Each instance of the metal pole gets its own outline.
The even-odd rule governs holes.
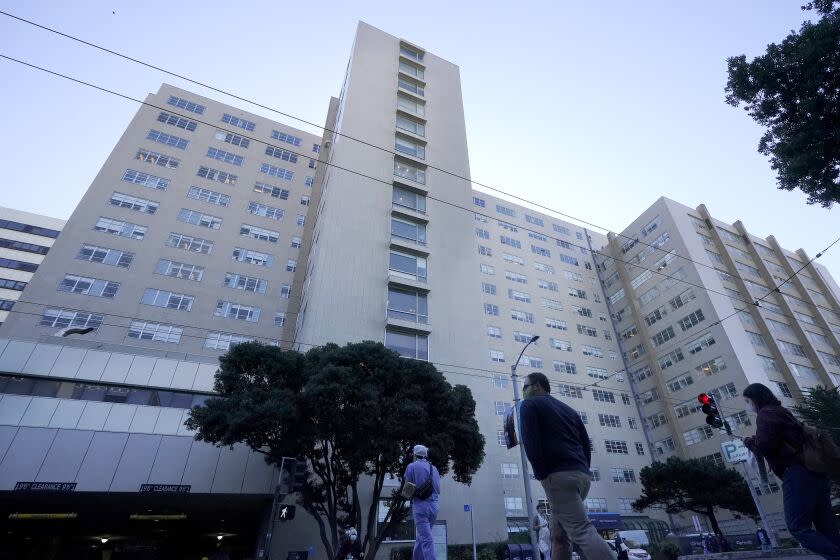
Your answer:
[[[470,507],[470,520],[471,524],[472,542],[473,556],[473,560],[477,560],[477,549],[475,532],[475,528],[473,514],[473,509],[471,504]]]
[[[751,479],[746,462],[742,461],[741,464],[743,468],[743,474],[748,486],[753,500],[759,513],[762,524],[771,542],[772,548],[778,548],[775,531],[769,527],[764,509],[759,499],[751,482]]]
[[[524,446],[524,442],[520,441],[519,447],[521,460],[526,502],[526,508],[528,516],[528,523],[527,525],[532,548],[532,559],[538,560],[538,542],[536,534],[533,528],[533,521],[535,517],[535,511],[531,492],[529,466]],[[511,373],[514,395],[514,412],[517,416],[518,422],[518,406],[520,399],[518,383],[518,377],[516,371],[519,360],[527,347],[538,337],[534,337],[523,349],[518,359],[511,367]],[[521,441],[521,424],[520,426],[520,439]]]

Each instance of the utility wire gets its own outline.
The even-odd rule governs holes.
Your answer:
[[[269,111],[336,135],[344,137],[372,148],[396,156],[401,156],[396,151],[377,145],[356,137],[329,128],[225,90],[119,52],[10,13],[0,10],[0,14],[76,42],[166,74]],[[634,236],[612,231],[611,229],[543,205],[487,184],[476,181],[452,171],[427,164],[427,167],[525,203],[605,232],[611,232],[620,237],[631,240],[635,240],[638,244],[664,252],[669,252],[659,246],[647,243]],[[675,256],[706,268],[717,270],[714,266],[690,258],[673,251]],[[816,307],[833,312],[832,310],[795,297],[789,296],[807,305]]]

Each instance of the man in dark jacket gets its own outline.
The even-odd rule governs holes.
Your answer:
[[[589,436],[577,412],[569,406],[550,396],[550,385],[546,375],[535,371],[528,376],[524,389],[525,400],[520,407],[521,432],[522,442],[536,479],[540,481],[551,504],[552,560],[570,560],[572,556],[571,543],[578,545],[588,560],[616,560],[616,555],[589,521],[584,501],[588,494],[592,480],[590,469],[591,451]]]

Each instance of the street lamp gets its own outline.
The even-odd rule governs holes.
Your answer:
[[[535,517],[534,505],[532,500],[528,462],[524,447],[524,443],[521,440],[519,445],[525,493],[526,507],[528,518],[528,524],[527,524],[532,550],[532,558],[535,560],[538,558],[538,544],[537,536],[533,528],[533,521]],[[514,398],[514,413],[517,417],[518,422],[518,405],[520,400],[517,371],[518,364],[527,347],[534,343],[540,338],[539,335],[534,335],[526,345],[524,346],[517,359],[511,366],[511,374],[513,386]]]

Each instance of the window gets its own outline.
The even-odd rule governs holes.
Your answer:
[[[497,430],[497,443],[499,446],[506,447],[507,445],[507,438],[504,430]]]
[[[507,253],[503,253],[503,259],[508,262],[514,263],[520,265],[524,265],[524,259],[521,257],[513,255],[511,255]]]
[[[559,288],[557,284],[553,282],[547,281],[539,278],[538,282],[538,286],[543,289],[545,289],[549,291],[558,292]]]
[[[633,348],[632,348],[624,353],[626,359],[636,359],[641,356],[645,354],[646,352],[644,345],[640,344]]]
[[[611,440],[605,440],[605,446],[607,453],[612,454],[629,454],[627,444],[625,441]]]
[[[542,272],[550,274],[555,274],[555,270],[553,266],[535,261],[534,265],[536,270]],[[569,279],[569,274],[574,274],[567,271],[563,271]]]
[[[406,131],[421,137],[425,137],[425,125],[421,122],[417,120],[397,114],[396,119],[396,127],[401,130]],[[416,102],[410,101],[403,96],[398,95],[397,102],[397,107],[408,112],[421,116],[424,114],[424,105]]]
[[[260,314],[260,308],[258,307],[244,305],[222,300],[218,300],[214,316],[221,317],[252,322],[258,322]]]
[[[725,418],[725,421],[729,423],[732,429],[738,429],[745,426],[751,426],[752,423],[746,411],[741,411]]]
[[[502,338],[502,333],[501,328],[494,326],[488,326],[487,329],[487,335],[494,338]]]
[[[739,393],[733,382],[716,388],[708,392],[715,398],[716,401],[720,402],[734,398],[738,397]]]
[[[618,508],[619,513],[631,513],[634,511],[632,507],[633,500],[628,498],[617,498]]]
[[[482,245],[478,245],[478,253],[483,256],[492,256],[492,249],[488,247]]]
[[[134,320],[129,327],[128,337],[144,340],[149,340],[161,342],[179,344],[183,329],[174,325],[165,324]]]
[[[46,308],[43,313],[39,324],[40,326],[56,328],[76,327],[83,328],[92,327],[97,331],[104,321],[104,315],[62,308]]]
[[[557,245],[563,248],[572,250],[575,246],[571,243],[567,241],[557,239],[559,240],[556,240]]]
[[[59,291],[68,292],[97,297],[114,298],[119,288],[120,284],[116,282],[93,278],[78,276],[69,274],[65,274],[64,278],[59,284],[57,290]]]
[[[238,179],[238,175],[231,174],[204,166],[200,166],[197,175],[208,180],[214,181],[230,185],[235,185]]]
[[[712,375],[726,369],[726,365],[722,357],[717,357],[698,366],[695,369],[698,373],[702,373],[706,375]]]
[[[794,398],[787,384],[783,382],[775,382],[778,386],[780,394],[784,397],[790,398]]]
[[[427,263],[426,259],[418,256],[391,250],[389,260],[389,270],[403,276],[421,281],[425,281],[427,276]]]
[[[678,321],[680,328],[685,331],[694,326],[705,320],[702,310],[698,309]]]
[[[523,503],[523,499],[520,497],[513,497],[505,496],[504,500],[505,508],[505,512],[507,516],[520,516],[525,514]]]
[[[804,349],[801,345],[784,341],[778,341],[780,348],[782,353],[802,357],[806,357]]]
[[[486,207],[486,202],[484,199],[477,197],[473,197],[473,204],[477,206],[482,208]]]
[[[424,213],[426,209],[426,197],[422,195],[398,186],[394,186],[393,189],[392,201],[394,205],[405,207]]]
[[[155,164],[162,167],[170,169],[176,169],[180,164],[180,159],[172,157],[140,148],[135,156],[135,159],[141,161],[148,163]]]
[[[681,349],[678,348],[659,358],[658,357],[658,361],[660,368],[664,370],[685,359]]]
[[[597,337],[597,329],[586,325],[577,324],[577,330],[579,334],[583,334],[592,337]]]
[[[427,295],[420,292],[393,288],[389,288],[387,305],[388,309],[388,316],[392,318],[417,323],[428,324],[428,318]]]
[[[608,427],[621,428],[621,421],[619,417],[615,415],[602,414],[598,414],[599,424],[604,427]]]
[[[279,327],[283,327],[285,325],[286,317],[286,313],[284,312],[277,312],[275,313],[274,322],[275,326]]]
[[[551,254],[549,250],[539,246],[535,245],[532,244],[531,247],[532,253],[536,254],[541,256],[550,258]]]
[[[180,149],[185,150],[188,144],[188,140],[180,138],[176,136],[164,133],[151,129],[146,138],[149,140]]]
[[[560,373],[573,374],[577,374],[576,368],[576,364],[568,362],[560,361],[553,361],[554,371]]]
[[[512,209],[499,204],[497,204],[496,207],[497,212],[510,217],[514,217],[516,216],[516,212]]]
[[[166,243],[167,246],[205,254],[210,254],[214,245],[214,242],[200,238],[171,232]]]
[[[266,293],[267,287],[267,281],[256,277],[252,277],[244,275],[232,273],[226,273],[224,280],[224,286],[228,288],[243,290],[245,291],[259,293]]]
[[[297,214],[296,217],[296,225],[302,228],[305,224],[305,215],[301,214]]]
[[[169,179],[137,171],[128,168],[123,175],[122,180],[129,183],[136,184],[150,188],[163,191],[167,190],[170,182]]]
[[[500,237],[500,241],[503,245],[507,245],[516,248],[521,249],[521,242],[513,238],[507,236],[501,235]]]
[[[669,327],[655,334],[651,339],[653,346],[660,346],[669,340],[673,339],[676,336],[673,327]]]
[[[219,229],[222,222],[221,218],[185,208],[182,208],[177,217],[178,221],[212,229]]]
[[[402,178],[425,185],[426,181],[426,171],[414,165],[395,160],[394,163],[394,176]]]
[[[508,378],[503,375],[497,374],[493,376],[493,383],[495,388],[504,389],[508,388]]]
[[[558,350],[572,352],[572,346],[570,342],[565,340],[550,338],[550,344],[552,348]]]
[[[413,358],[423,360],[428,360],[429,355],[428,336],[424,334],[414,334],[388,330],[386,334],[385,346],[395,351],[403,357]]]
[[[121,237],[129,237],[132,239],[142,240],[146,235],[147,227],[118,220],[111,218],[99,218],[93,228],[94,230],[99,231],[113,235],[118,235]]]
[[[230,152],[225,151],[215,148],[209,147],[206,156],[212,159],[225,162],[237,166],[242,166],[244,159],[242,156],[234,154]]]
[[[648,427],[652,429],[668,424],[668,420],[666,414],[661,412],[645,418],[645,422]]]
[[[636,478],[635,473],[633,469],[624,467],[612,467],[611,470],[612,481],[615,483],[636,483]]]
[[[790,362],[789,365],[791,370],[795,376],[800,377],[804,377],[813,380],[818,380],[818,374],[817,370],[812,367],[794,363]]]
[[[544,227],[544,223],[543,219],[527,214],[525,214],[525,216],[526,222],[535,225],[542,227]]]
[[[544,235],[535,232],[529,231],[528,233],[528,237],[541,241],[546,242],[548,241],[548,238]]]
[[[604,380],[609,378],[610,376],[605,368],[601,368],[592,366],[587,366],[587,372],[588,376],[593,378],[600,379]]]
[[[294,163],[298,163],[298,155],[294,153],[284,149],[270,145],[266,146],[265,154],[287,162]]]
[[[559,330],[564,331],[568,330],[567,323],[564,321],[552,318],[546,317],[545,320],[545,325],[548,327]]]
[[[690,373],[686,373],[679,376],[672,378],[666,382],[666,388],[668,389],[669,393],[673,393],[691,385],[693,385],[693,378]]]
[[[260,167],[260,172],[280,179],[288,181],[292,181],[294,177],[294,172],[275,166],[269,164],[263,163]]]
[[[185,99],[179,97],[173,96],[169,96],[167,103],[171,105],[200,115],[204,113],[205,109],[205,106],[191,102]]]
[[[515,320],[521,321],[527,323],[534,323],[534,318],[533,314],[526,312],[518,310],[511,310],[511,318]]]
[[[655,442],[654,446],[656,450],[658,455],[663,455],[676,449],[676,447],[672,437],[668,437],[668,438]]]
[[[597,389],[593,389],[592,392],[594,400],[598,402],[604,402],[615,403],[615,395],[613,392]]]
[[[300,147],[302,143],[302,139],[293,135],[281,132],[276,130],[272,130],[271,138],[298,147]]]
[[[512,224],[502,221],[498,221],[498,226],[508,231],[515,232],[513,233],[518,232],[518,227]]]
[[[508,289],[508,297],[511,299],[522,302],[528,303],[532,302],[529,294],[525,292],[515,291],[517,290]]]
[[[5,289],[17,291],[23,291],[28,284],[27,282],[17,281],[9,279],[0,278],[0,288]]]
[[[505,275],[506,279],[519,283],[523,284],[527,284],[527,276],[510,271],[506,270]]]
[[[83,244],[76,258],[79,260],[90,261],[123,268],[129,268],[134,259],[134,253],[87,244]]]
[[[755,346],[767,348],[767,344],[763,337],[760,334],[749,331],[745,331],[752,344]]]
[[[282,221],[286,212],[283,209],[259,203],[250,200],[247,209],[248,213],[268,218],[277,221]]]
[[[496,295],[497,292],[496,287],[494,284],[486,283],[482,283],[482,291],[485,293],[492,295]]]
[[[244,129],[251,132],[255,131],[255,123],[241,118],[235,117],[229,114],[224,113],[221,121],[230,125]]]
[[[307,176],[305,179],[305,186],[308,187],[312,187],[314,182],[314,178],[310,176]]]
[[[241,224],[240,229],[240,235],[249,237],[254,239],[266,241],[273,243],[277,243],[279,239],[279,232],[262,228],[247,224]]]
[[[489,231],[479,228],[475,228],[476,235],[480,238],[489,240],[490,236]]]
[[[583,317],[587,317],[591,318],[593,317],[591,309],[573,305],[572,310],[575,314]]]
[[[525,366],[537,369],[541,369],[543,366],[543,361],[539,358],[523,355],[521,358],[521,364],[525,365]]]
[[[685,305],[696,297],[692,289],[687,289],[679,295],[668,302],[674,310],[675,310]]]
[[[713,437],[713,429],[709,425],[699,427],[683,432],[683,436],[686,444],[690,446],[712,437]]]
[[[616,292],[608,298],[611,304],[615,305],[616,303],[625,297],[625,291],[623,287]],[[621,320],[620,317],[619,320]]]
[[[581,388],[576,386],[572,386],[567,384],[559,384],[557,387],[557,395],[561,397],[575,398],[582,399],[583,397]]]
[[[228,333],[214,332],[209,332],[204,345],[205,348],[227,351],[234,345],[254,340],[251,338]]]
[[[608,511],[607,507],[607,503],[605,498],[585,498],[585,504],[587,511],[591,513],[606,512]]]
[[[395,137],[395,151],[420,159],[425,159],[425,147],[421,144],[415,141],[399,136]]]
[[[520,477],[519,469],[519,465],[516,463],[501,463],[501,478],[508,479],[515,479]]]
[[[284,285],[281,285],[280,293],[280,297],[285,299],[289,299],[291,295],[291,286],[287,284],[282,284]]]
[[[583,344],[580,348],[580,353],[586,356],[591,356],[594,358],[604,358],[604,351],[597,346],[590,346],[587,344]]]
[[[820,351],[817,351],[817,353],[828,366],[840,367],[840,359],[836,355]]]
[[[300,237],[296,236],[291,238],[291,247],[294,248],[300,248],[302,244],[302,240]]]
[[[587,299],[587,295],[585,291],[575,288],[570,288],[572,287],[568,288],[568,294],[569,296],[585,300]]]
[[[188,131],[195,131],[197,127],[198,122],[176,115],[165,112],[161,112],[157,119],[158,122],[184,129]]]
[[[157,264],[155,269],[155,273],[167,276],[195,281],[201,281],[204,271],[204,267],[164,259],[160,259]]]
[[[124,208],[144,213],[153,214],[156,212],[159,207],[159,203],[154,201],[138,197],[131,196],[118,192],[114,192],[109,199],[109,203],[113,206]]]
[[[490,275],[494,275],[494,269],[493,265],[481,264],[480,269],[483,274]]]
[[[661,217],[657,215],[657,216],[643,227],[641,231],[642,236],[646,236],[650,234],[657,229],[658,226],[661,225]]]
[[[281,189],[281,188],[264,183],[260,182],[255,183],[254,191],[262,193],[267,194],[275,198],[279,198],[287,201],[290,192],[286,189]]]
[[[155,289],[149,288],[144,291],[141,301],[142,304],[179,310],[190,311],[194,300],[193,296]]]
[[[218,140],[243,148],[248,149],[250,142],[250,140],[241,136],[221,130],[217,130],[214,137]]]
[[[640,382],[645,379],[653,377],[653,373],[649,366],[646,366],[641,369],[632,373],[633,380],[634,378],[636,382]]]
[[[231,199],[229,195],[203,188],[192,186],[188,192],[187,197],[223,207],[229,207]]]

